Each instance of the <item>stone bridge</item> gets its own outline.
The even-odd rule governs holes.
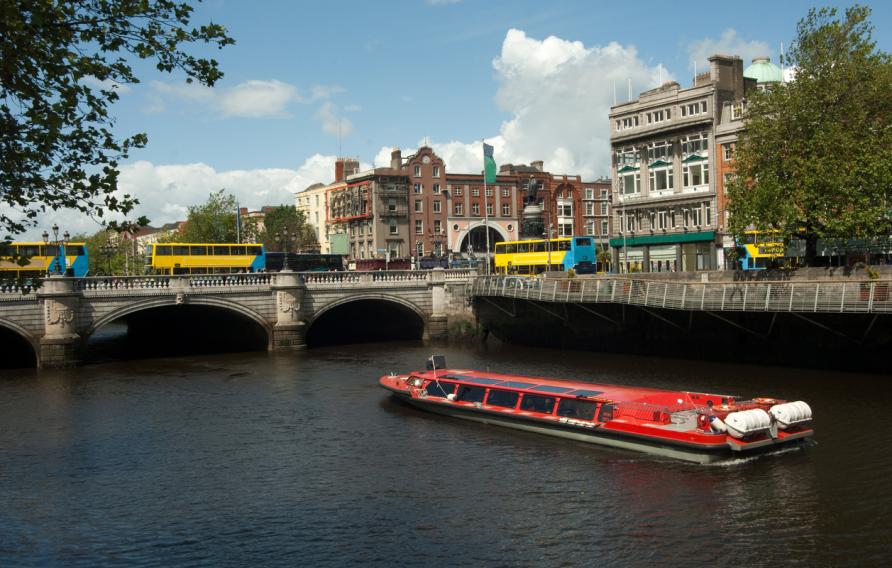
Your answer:
[[[421,323],[423,338],[440,338],[446,336],[449,316],[466,308],[466,288],[476,273],[469,270],[438,270],[425,271],[399,271],[300,273],[291,272],[195,276],[165,276],[85,278],[48,277],[37,290],[12,286],[0,286],[0,328],[6,328],[32,347],[38,368],[79,364],[84,344],[95,332],[107,324],[137,314],[174,306],[202,306],[232,313],[255,323],[266,333],[268,350],[305,349],[307,334],[313,324],[333,309],[362,300],[384,302],[415,314]]]

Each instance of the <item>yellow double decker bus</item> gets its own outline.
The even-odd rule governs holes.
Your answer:
[[[172,243],[147,244],[146,257],[146,273],[151,274],[164,274],[168,275],[185,274],[212,274],[262,271],[266,266],[265,250],[262,244]]]
[[[584,236],[551,238],[517,241],[506,241],[495,244],[495,272],[501,274],[533,275],[548,271],[563,271],[574,269],[578,274],[595,272],[595,252],[592,237]]]
[[[778,231],[767,231],[749,230],[744,232],[743,237],[739,239],[737,248],[738,262],[742,270],[763,270],[772,266],[782,263],[785,255],[785,244]]]

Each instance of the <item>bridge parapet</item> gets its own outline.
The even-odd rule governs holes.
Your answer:
[[[723,283],[659,281],[630,278],[564,279],[523,279],[515,277],[477,277],[471,294],[478,296],[501,296],[548,302],[585,303],[612,303],[671,309],[701,311],[715,311],[861,313],[892,313],[892,280],[875,280],[834,282],[822,281],[771,281]]]

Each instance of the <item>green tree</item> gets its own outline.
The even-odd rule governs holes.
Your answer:
[[[223,26],[213,24],[191,27],[192,8],[186,3],[169,0],[2,0],[0,11],[0,205],[0,227],[9,237],[35,225],[38,214],[49,209],[70,208],[99,219],[109,212],[128,214],[138,202],[133,196],[118,194],[119,161],[128,157],[130,149],[143,147],[148,141],[145,133],[119,139],[114,133],[115,120],[108,110],[118,98],[117,86],[140,82],[128,61],[138,58],[152,60],[161,72],[183,71],[188,79],[210,86],[223,76],[215,60],[196,57],[182,50],[183,44],[210,43],[220,48],[233,43]],[[145,224],[148,220],[141,217],[135,224]]]
[[[889,54],[876,50],[867,6],[854,6],[846,10],[844,19],[838,19],[835,8],[812,9],[798,25],[798,34],[784,63],[795,65],[795,79],[765,92],[753,92],[749,99],[746,131],[741,134],[735,157],[737,174],[728,189],[731,231],[739,236],[749,225],[761,230],[778,229],[785,235],[806,234],[806,263],[812,265],[816,254],[817,239],[831,237],[844,238],[873,236],[890,230],[889,201],[892,178],[892,69]]]
[[[288,234],[292,236],[290,240],[290,251],[295,252],[319,248],[314,229],[307,221],[304,213],[298,210],[292,205],[282,205],[271,209],[265,214],[263,223],[264,227],[259,239],[265,246],[267,251],[284,251],[283,243],[276,240],[277,236],[282,234],[282,230],[287,230]]]
[[[237,239],[236,217],[237,203],[234,196],[226,194],[222,188],[219,192],[211,193],[207,202],[201,205],[190,206],[186,222],[176,239],[182,242],[205,243],[235,243]]]

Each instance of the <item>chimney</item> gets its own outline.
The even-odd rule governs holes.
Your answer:
[[[540,160],[536,161],[532,161],[530,164],[532,168],[534,168],[539,171],[544,171],[544,161]]]
[[[345,180],[344,170],[345,162],[343,158],[337,158],[335,165],[335,177],[334,181],[337,182]]]
[[[344,160],[344,174],[345,178],[355,174],[359,172],[359,163],[358,159],[349,158]]]
[[[402,161],[401,154],[401,150],[398,148],[393,148],[391,154],[391,169],[400,169]]]

